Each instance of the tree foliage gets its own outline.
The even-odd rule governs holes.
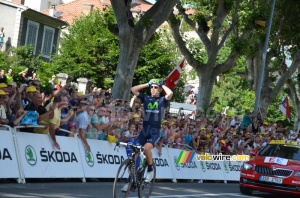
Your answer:
[[[111,33],[109,29],[111,28],[112,24],[116,23],[113,11],[108,8],[103,11],[97,10],[93,11],[90,16],[83,16],[75,21],[69,28],[69,34],[64,33],[64,39],[60,42],[61,47],[59,50],[60,53],[53,59],[53,67],[62,72],[70,74],[76,79],[80,77],[84,77],[92,79],[94,83],[101,87],[107,88],[112,86],[119,57],[119,41],[118,37]],[[172,64],[174,53],[169,50],[168,42],[161,40],[163,32],[156,32],[151,38],[147,45],[141,50],[136,69],[134,74],[133,85],[145,83],[154,78],[165,78],[173,68],[176,66]]]
[[[59,54],[53,58],[53,67],[57,68],[57,71],[67,73],[76,79],[80,77],[92,78],[95,83],[106,88],[110,86],[113,81],[113,77],[117,62],[119,50],[117,37],[110,33],[108,27],[110,23],[114,18],[110,8],[102,12],[98,9],[93,11],[90,15],[84,15],[80,18],[74,20],[73,24],[68,29],[68,33],[63,34],[63,39],[60,43]]]

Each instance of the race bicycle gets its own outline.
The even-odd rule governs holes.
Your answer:
[[[124,198],[128,196],[130,192],[135,192],[137,189],[139,198],[146,198],[150,197],[152,190],[153,190],[156,176],[156,168],[155,163],[152,164],[153,168],[153,179],[149,182],[145,182],[147,171],[148,163],[147,165],[146,157],[144,153],[144,146],[138,146],[132,144],[132,143],[116,142],[116,146],[115,149],[120,145],[126,146],[130,147],[132,151],[131,158],[127,159],[123,161],[118,170],[114,181],[113,190],[113,198]],[[139,155],[141,159],[140,167],[136,168],[136,155]]]

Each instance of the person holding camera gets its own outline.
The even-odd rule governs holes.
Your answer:
[[[172,99],[173,93],[166,85],[165,87],[165,82],[157,79],[152,79],[148,83],[135,86],[131,88],[132,93],[140,99],[144,105],[144,116],[143,129],[135,141],[135,144],[139,144],[145,147],[145,153],[148,165],[148,168],[146,177],[145,182],[149,182],[153,179],[152,155],[151,151],[154,147],[159,139],[160,133],[161,124],[163,117],[164,110],[167,106],[167,101]],[[146,88],[150,88],[151,96],[143,94],[143,93],[139,91]],[[167,95],[160,97],[160,93],[163,89]]]

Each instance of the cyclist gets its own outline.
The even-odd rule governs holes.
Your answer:
[[[164,110],[167,105],[167,101],[171,99],[174,93],[165,85],[165,81],[161,81],[157,79],[151,79],[148,83],[135,86],[131,88],[132,93],[136,96],[142,101],[144,105],[143,124],[143,128],[142,130],[136,139],[134,143],[136,145],[140,145],[144,146],[144,151],[148,165],[147,174],[144,182],[149,182],[153,179],[152,155],[151,151],[155,146],[160,137],[160,133],[161,123],[163,118]],[[140,90],[150,87],[151,91],[151,96],[141,93]],[[160,97],[160,93],[163,89],[167,95]]]

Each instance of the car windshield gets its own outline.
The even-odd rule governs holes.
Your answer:
[[[291,145],[275,144],[269,144],[257,155],[264,156],[268,156],[279,157],[287,159],[297,160],[300,161],[300,148],[296,146]]]

